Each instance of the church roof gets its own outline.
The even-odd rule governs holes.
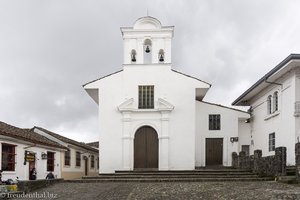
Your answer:
[[[211,84],[207,82],[192,76],[186,74],[175,70],[173,69],[171,69],[172,71],[177,73],[188,77],[196,80],[204,83],[209,85],[210,88],[211,86]]]
[[[84,87],[89,84],[97,81],[105,78],[113,75],[123,71],[123,69],[112,73],[99,78],[89,82],[81,86],[83,86]]]
[[[223,108],[232,110],[245,113],[250,114],[246,111],[245,111],[238,109],[226,106],[219,104],[217,104],[209,102],[203,101],[198,101],[200,102],[211,105],[221,107]]]
[[[177,71],[173,69],[170,69],[174,72],[185,76],[196,80],[204,83],[209,85],[210,88],[211,86],[211,84],[198,78],[191,76],[181,72]],[[112,73],[99,78],[89,82],[83,85],[83,87],[84,87],[89,84],[105,78],[121,72],[123,71],[123,69]]]
[[[174,26],[163,26],[159,20],[153,17],[149,16],[145,16],[136,20],[133,26],[134,27],[121,27],[120,29],[123,36],[124,38],[124,34],[129,33],[138,33],[146,31],[147,32],[166,32],[171,34],[171,37],[173,37],[174,31]]]
[[[146,17],[142,17],[136,20],[134,24],[134,29],[160,29],[162,27],[161,22],[157,19],[153,17],[149,16],[144,16]]]

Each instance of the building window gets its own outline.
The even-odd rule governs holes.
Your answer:
[[[272,110],[271,102],[272,98],[272,95],[269,95],[267,99],[267,113],[270,114],[271,114]]]
[[[271,133],[270,135],[269,133],[269,151],[275,151],[275,133]]]
[[[6,144],[2,143],[2,171],[15,171],[15,145]]]
[[[70,154],[70,150],[68,150],[64,152],[64,165],[66,166],[70,166],[71,155]]]
[[[80,152],[76,152],[76,166],[79,167],[81,166],[81,153]]]
[[[220,125],[220,115],[218,114],[214,115],[209,115],[209,130],[220,130],[221,126]]]
[[[138,108],[141,109],[153,109],[154,107],[154,86],[149,85],[147,86],[139,86],[139,104]]]
[[[93,154],[92,156],[91,154],[91,168],[95,168],[94,167],[95,160],[93,159],[95,159]]]
[[[274,112],[278,111],[278,92],[276,91],[273,95],[273,112]]]
[[[250,145],[242,145],[242,151],[246,153],[244,154],[247,156],[251,155],[249,154],[250,150]]]
[[[99,169],[99,157],[97,157],[97,162],[96,160],[97,164],[97,169]]]
[[[54,156],[54,152],[47,152],[47,171],[49,171],[53,172],[54,170],[54,159],[55,161]]]

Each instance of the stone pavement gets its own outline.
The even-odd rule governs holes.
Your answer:
[[[120,200],[138,200],[142,199],[157,200],[165,199],[172,200],[200,199],[207,200],[211,199],[216,200],[220,199],[227,200],[246,200],[261,199],[259,200],[291,199],[295,200],[300,198],[300,185],[289,185],[275,182],[270,182],[174,182],[142,183],[126,182],[120,183],[116,182],[94,183],[59,183],[35,192],[36,194],[40,195],[42,194],[56,196],[55,199],[64,200],[82,199],[89,200],[99,199]]]

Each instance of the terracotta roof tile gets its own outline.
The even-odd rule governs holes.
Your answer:
[[[93,146],[91,147],[99,148],[99,142],[97,141],[95,142],[86,143],[86,145]]]
[[[98,150],[90,146],[85,144],[85,143],[78,142],[76,141],[63,136],[56,133],[55,133],[43,128],[35,126],[35,127],[31,129],[34,130],[32,129],[36,128],[56,138],[66,143],[81,147],[81,148],[91,151],[98,153]]]
[[[0,135],[6,136],[22,140],[36,144],[40,144],[42,145],[54,147],[62,149],[67,149],[67,148],[45,137],[34,132],[29,129],[22,129],[8,124],[0,121]]]

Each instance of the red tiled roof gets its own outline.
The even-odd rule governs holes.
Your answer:
[[[99,141],[95,141],[97,142],[91,142],[85,144],[93,147],[99,148]]]
[[[0,121],[0,135],[6,136],[22,140],[36,144],[38,144],[47,146],[54,147],[62,149],[67,149],[67,148],[45,137],[34,132],[29,129],[22,129],[8,124]]]
[[[85,144],[85,143],[78,142],[76,141],[63,136],[56,133],[55,133],[43,128],[35,126],[35,127],[30,130],[34,130],[32,129],[36,128],[56,138],[66,143],[71,144],[75,146],[77,146],[87,150],[92,151],[97,153],[100,152],[96,149],[90,146]]]

